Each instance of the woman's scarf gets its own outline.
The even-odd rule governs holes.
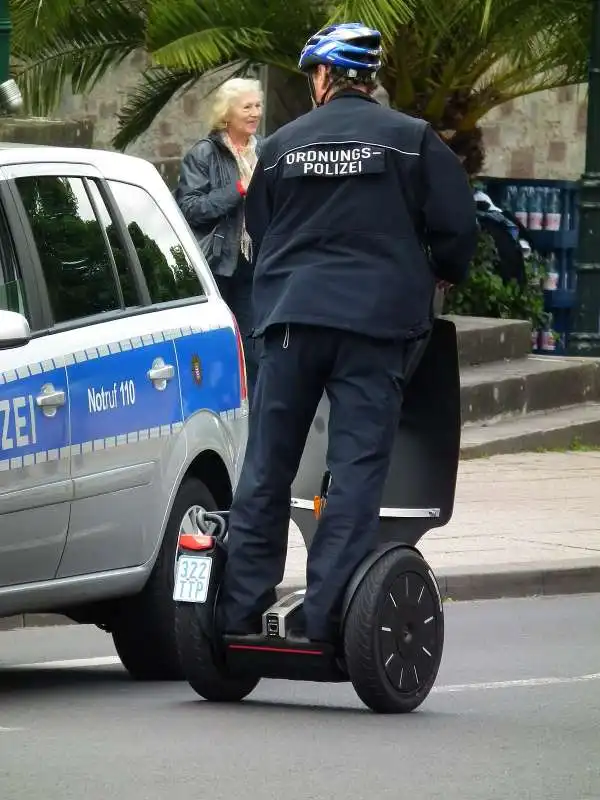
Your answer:
[[[232,153],[236,161],[240,175],[240,179],[243,185],[247,188],[257,162],[256,145],[256,137],[251,136],[248,143],[245,148],[236,148],[226,132],[224,135],[225,142]],[[250,262],[252,258],[252,243],[245,226],[245,218],[243,215],[241,240],[240,247],[245,258]]]

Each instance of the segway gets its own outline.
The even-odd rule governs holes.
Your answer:
[[[442,656],[444,637],[443,601],[435,576],[416,546],[426,531],[445,525],[452,516],[460,447],[460,391],[456,329],[450,320],[436,318],[430,337],[425,341],[405,393],[404,406],[380,513],[380,534],[378,546],[356,570],[342,597],[338,636],[331,642],[316,642],[303,637],[299,623],[305,590],[293,591],[279,598],[262,616],[262,633],[242,636],[218,636],[215,622],[221,582],[227,557],[228,512],[198,512],[198,533],[179,535],[174,592],[177,642],[184,676],[195,691],[208,702],[236,702],[246,698],[263,678],[326,682],[350,682],[365,705],[378,713],[407,713],[422,705],[435,683]],[[316,415],[296,480],[291,512],[308,545],[326,501],[330,477],[325,464],[327,402],[323,399]]]

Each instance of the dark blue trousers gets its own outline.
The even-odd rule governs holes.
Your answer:
[[[312,639],[329,639],[334,632],[335,618],[345,587],[356,568],[376,544],[380,505],[402,402],[403,378],[409,347],[405,342],[382,341],[329,328],[292,325],[268,328],[262,345],[245,458],[231,510],[228,561],[224,580],[221,611],[226,632],[242,632],[260,628],[260,616],[275,599],[275,588],[283,579],[287,552],[291,491],[315,412],[325,390],[330,403],[327,462],[332,478],[327,504],[308,554],[304,611],[306,634]]]

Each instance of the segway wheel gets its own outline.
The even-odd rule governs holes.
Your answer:
[[[440,666],[444,636],[443,606],[436,580],[428,565],[419,554],[406,548],[398,548],[390,551],[379,559],[366,574],[352,600],[344,625],[344,648],[346,665],[350,679],[360,699],[372,710],[379,713],[408,713],[420,706],[432,689]]]
[[[206,635],[205,622],[202,615],[207,612],[191,604],[178,603],[176,607],[175,622],[176,636],[181,667],[185,678],[198,695],[210,702],[227,703],[239,702],[252,692],[259,682],[260,678],[241,676],[232,676],[228,674],[213,641]]]

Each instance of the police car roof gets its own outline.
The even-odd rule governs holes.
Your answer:
[[[128,175],[133,178],[144,177],[151,180],[160,175],[152,163],[139,157],[106,150],[91,148],[81,148],[59,147],[44,145],[7,142],[0,142],[0,167],[5,166],[30,163],[53,163],[90,165],[96,168],[108,178],[123,179],[124,175]]]

